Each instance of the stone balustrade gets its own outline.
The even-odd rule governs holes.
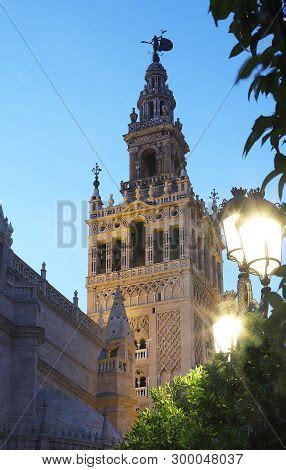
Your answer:
[[[138,387],[135,389],[136,393],[136,397],[148,397],[149,395],[149,391],[148,387]]]
[[[102,342],[102,329],[83,312],[57,290],[22,260],[12,251],[11,252],[9,258],[9,270],[27,284],[10,283],[12,282],[6,283],[6,293],[16,300],[35,300],[37,296],[50,303],[79,327],[98,340]]]
[[[118,279],[127,279],[139,276],[143,276],[147,274],[153,274],[162,272],[166,272],[172,270],[178,270],[182,268],[190,266],[190,260],[186,259],[178,259],[174,260],[165,262],[152,264],[152,265],[136,267],[137,268],[124,269],[120,271],[115,271],[110,273],[106,273],[92,276],[90,276],[88,280],[89,284],[98,284],[103,282],[107,282],[114,281],[118,282]]]
[[[111,358],[109,359],[103,359],[99,361],[99,372],[103,373],[113,371],[111,372],[115,371],[128,372],[128,363],[123,360],[121,360],[117,358]]]
[[[141,350],[136,350],[135,353],[135,360],[140,360],[147,359],[148,355],[147,349],[139,349]]]

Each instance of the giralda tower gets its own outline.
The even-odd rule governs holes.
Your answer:
[[[149,388],[171,380],[174,376],[185,373],[196,365],[207,361],[214,349],[211,330],[213,309],[221,297],[223,288],[222,267],[222,244],[215,216],[215,195],[213,206],[214,214],[210,215],[206,209],[204,201],[195,195],[186,170],[186,157],[189,147],[182,132],[182,123],[173,117],[176,104],[174,96],[167,83],[167,73],[160,61],[158,52],[168,46],[165,38],[155,36],[152,41],[154,49],[153,60],[145,74],[145,84],[137,103],[138,115],[133,107],[127,134],[123,136],[128,148],[130,174],[129,181],[121,183],[122,203],[116,206],[111,196],[107,208],[103,206],[99,193],[98,169],[95,170],[95,189],[90,202],[87,292],[88,296],[88,315],[101,325],[105,324],[109,316],[116,290],[119,284],[135,341],[135,373],[134,382],[139,408],[147,406]]]

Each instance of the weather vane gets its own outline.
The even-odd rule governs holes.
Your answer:
[[[167,32],[167,30],[161,30],[161,34],[160,36],[154,35],[153,39],[150,41],[141,41],[141,43],[150,44],[153,46],[153,62],[157,63],[161,62],[159,57],[158,52],[169,51],[173,48],[173,44],[171,40],[168,39],[163,37],[163,34]]]
[[[214,188],[213,191],[211,193],[210,198],[212,201],[212,209],[214,212],[217,208],[217,203],[219,199],[218,194]]]
[[[95,177],[94,184],[93,182],[95,189],[99,189],[98,188],[100,184],[99,179],[99,174],[102,170],[99,166],[97,162],[95,168],[92,169],[93,174],[94,173]]]

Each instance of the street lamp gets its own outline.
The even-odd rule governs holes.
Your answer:
[[[222,209],[219,215],[220,221],[223,229],[228,259],[237,263],[239,268],[238,283],[237,288],[239,309],[240,313],[245,313],[248,309],[253,299],[252,290],[252,286],[249,277],[249,271],[245,261],[243,249],[239,232],[237,228],[237,222],[240,217],[241,211],[245,201],[247,190],[242,188],[233,188],[231,192],[233,196],[229,201],[224,201],[222,205]]]
[[[241,322],[240,318],[238,314],[238,307],[235,299],[237,294],[233,291],[226,291],[224,296],[224,300],[219,304],[217,313],[218,317],[217,321],[213,323],[213,331],[215,347],[216,352],[228,353],[230,354],[233,349],[235,349],[237,342],[241,329]]]
[[[285,221],[281,211],[272,203],[264,199],[264,193],[260,189],[248,191],[249,197],[245,199],[241,213],[236,223],[244,253],[245,261],[251,273],[259,276],[261,280],[268,279],[281,264],[282,254],[282,250],[283,228]]]
[[[221,222],[225,238],[227,252],[227,256],[229,260],[234,261],[240,266],[244,265],[244,255],[239,232],[236,225],[238,220],[240,216],[241,209],[246,198],[245,198],[247,190],[240,188],[233,188],[231,191],[233,198],[223,203],[223,208],[220,217]]]
[[[271,276],[277,268],[281,266],[282,254],[282,247],[285,218],[280,209],[271,202],[264,199],[264,192],[259,189],[249,191],[248,195],[249,197],[245,199],[240,216],[236,223],[243,249],[246,264],[250,272],[259,277],[262,285],[260,311],[263,315],[267,316],[269,304],[267,298],[267,293],[271,291],[269,285]]]
[[[222,317],[217,321],[213,325],[213,332],[214,336],[215,348],[216,352],[230,353],[236,346],[239,334],[241,330],[241,322],[238,316],[230,315],[226,315]]]
[[[272,203],[264,199],[264,192],[259,189],[249,191],[248,197],[245,197],[246,191],[234,188],[232,191],[234,198],[224,204],[221,215],[221,221],[226,239],[227,255],[229,259],[237,262],[240,268],[244,267],[253,274],[259,276],[261,282],[263,286],[260,308],[260,312],[267,316],[268,310],[267,294],[270,290],[269,285],[270,281],[270,277],[277,268],[281,265],[282,251],[283,232],[285,221],[285,217],[279,209]]]

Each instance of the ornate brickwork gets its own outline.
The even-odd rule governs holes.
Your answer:
[[[138,315],[140,316],[136,316],[129,318],[129,323],[132,331],[135,338],[138,336],[142,336],[143,335],[147,340],[149,337],[149,316],[147,315]]]
[[[160,299],[165,300],[176,298],[180,298],[182,294],[179,277],[174,277],[166,279],[150,282],[144,282],[136,284],[131,284],[127,286],[122,286],[121,289],[126,306],[141,305],[149,303],[155,303],[158,299],[158,294],[161,296]],[[105,310],[112,306],[114,294],[114,289],[104,289],[96,291],[96,310],[98,313],[102,307]]]
[[[176,370],[181,371],[181,327],[180,310],[175,309],[159,313],[157,318],[158,356],[158,364],[160,375],[164,370],[171,375]]]
[[[195,312],[194,317],[194,333],[195,353],[195,359],[196,365],[202,364],[203,362],[203,321]]]

